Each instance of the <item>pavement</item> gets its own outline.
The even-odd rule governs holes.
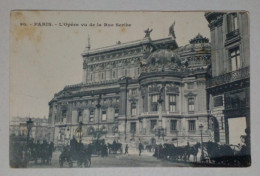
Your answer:
[[[151,152],[143,151],[140,157],[138,151],[129,151],[129,155],[119,154],[111,154],[107,156],[109,157],[92,156],[91,163],[91,168],[95,168],[114,167],[188,167],[192,166],[188,163],[172,162],[164,160],[159,160],[152,156],[154,154]],[[51,165],[35,164],[34,162],[30,162],[28,167],[31,168],[59,168],[59,158],[60,152],[57,151],[53,153],[53,157]],[[64,164],[64,168],[69,168],[68,163]],[[73,167],[77,167],[76,161],[75,163],[74,161],[73,166]]]

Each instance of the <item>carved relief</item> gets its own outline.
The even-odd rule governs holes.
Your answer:
[[[138,100],[136,97],[132,96],[131,97],[130,95],[129,100],[131,103],[136,103]]]
[[[156,84],[155,83],[150,86],[152,87],[149,87],[149,93],[159,93],[160,91],[160,87]]]
[[[179,94],[179,87],[175,86],[177,85],[171,84],[165,87],[167,88],[166,91],[168,93],[172,93]]]

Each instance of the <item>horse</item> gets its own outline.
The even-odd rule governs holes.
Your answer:
[[[193,155],[193,161],[197,162],[197,156],[200,145],[201,147],[200,143],[198,143],[190,147],[189,145],[187,148],[187,159],[190,160],[190,155]]]
[[[109,142],[107,146],[109,150],[109,153],[113,152],[112,153],[114,154],[118,152],[116,151],[120,151],[122,154],[122,144],[120,143],[118,143],[114,141],[111,145]]]

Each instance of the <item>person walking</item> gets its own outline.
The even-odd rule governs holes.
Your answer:
[[[140,141],[139,146],[139,156],[141,156],[142,148],[142,143]]]
[[[125,151],[124,155],[128,154],[128,145],[127,143],[125,147]]]

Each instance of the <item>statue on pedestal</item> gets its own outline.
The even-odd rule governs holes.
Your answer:
[[[174,28],[175,24],[175,20],[173,23],[169,28],[169,36],[172,36],[175,40],[176,38]]]
[[[145,33],[145,38],[148,37],[150,37],[150,33],[151,33],[153,29],[149,30],[149,28],[148,28],[144,31]]]

